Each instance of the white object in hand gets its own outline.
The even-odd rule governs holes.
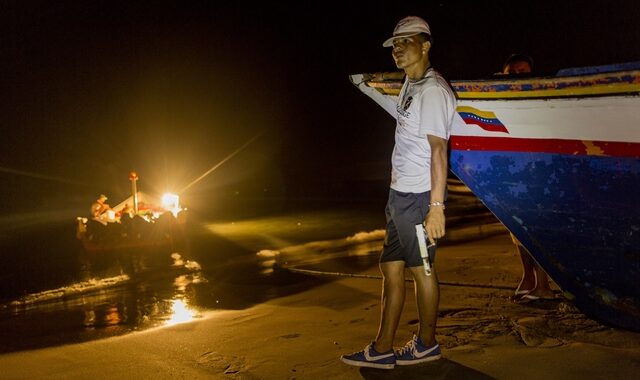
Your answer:
[[[427,238],[423,224],[416,224],[415,226],[416,230],[416,234],[418,241],[421,256],[423,260],[425,273],[428,277],[432,274],[430,258],[429,256],[427,242]]]

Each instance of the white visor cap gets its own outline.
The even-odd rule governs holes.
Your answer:
[[[384,47],[392,47],[394,40],[411,36],[416,35],[421,33],[425,33],[431,35],[430,28],[427,22],[421,18],[416,16],[408,16],[399,21],[396,26],[393,33],[393,37],[386,40],[383,44]]]

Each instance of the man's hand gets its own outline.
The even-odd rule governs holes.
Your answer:
[[[365,83],[373,79],[375,77],[371,74],[367,73],[362,73],[364,74],[355,74],[350,76],[350,80],[355,86],[359,86],[360,84]]]
[[[433,244],[437,243],[435,240],[440,238],[445,235],[445,219],[443,207],[439,206],[431,206],[425,220],[425,227],[428,237],[429,241]]]

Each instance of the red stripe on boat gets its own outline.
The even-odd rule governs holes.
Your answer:
[[[537,152],[577,155],[607,156],[640,158],[640,143],[595,141],[581,140],[541,139],[494,137],[463,136],[451,136],[451,150],[483,151]]]

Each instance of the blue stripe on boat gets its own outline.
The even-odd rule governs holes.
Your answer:
[[[574,76],[613,72],[620,71],[640,70],[640,60],[635,62],[631,62],[614,64],[607,65],[572,68],[568,68],[562,69],[557,72],[556,76],[560,77],[563,76]]]

